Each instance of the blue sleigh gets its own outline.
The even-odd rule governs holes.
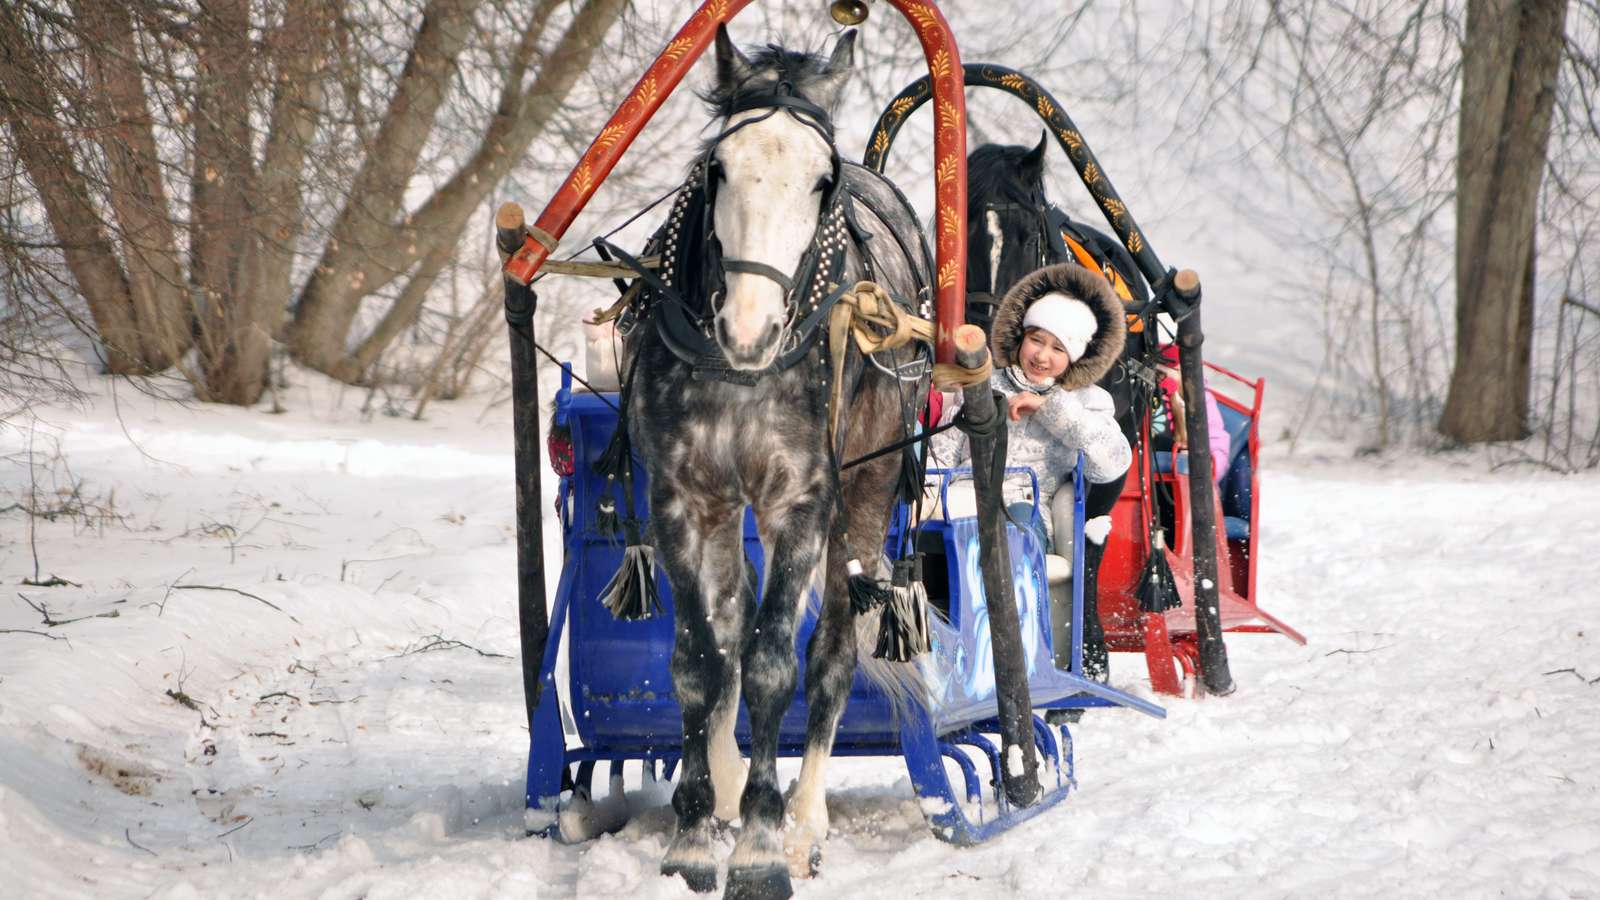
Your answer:
[[[557,497],[565,553],[540,672],[540,700],[531,718],[527,807],[546,813],[540,830],[556,836],[555,816],[565,791],[590,792],[596,763],[607,762],[615,785],[625,762],[641,761],[646,779],[671,778],[681,751],[681,721],[669,670],[674,631],[669,587],[663,573],[656,573],[665,613],[642,621],[617,621],[597,599],[622,560],[622,540],[596,526],[596,509],[606,484],[592,469],[616,428],[615,396],[573,391],[570,369],[566,367],[556,399],[555,425],[571,434],[572,472],[562,477]],[[921,663],[930,674],[932,702],[897,716],[888,697],[858,672],[837,733],[835,756],[901,756],[935,835],[956,845],[976,844],[1062,801],[1074,783],[1072,739],[1067,725],[1049,726],[1036,714],[1033,719],[1035,746],[1043,762],[1040,801],[1026,808],[1012,808],[994,787],[1001,775],[994,677],[985,594],[979,570],[977,520],[939,518],[923,522],[918,549],[926,553],[924,573],[931,603],[932,654]],[[1032,531],[1006,526],[1033,705],[1040,710],[1121,706],[1164,718],[1163,708],[1082,676],[1081,633],[1073,628],[1070,671],[1055,668],[1044,555]],[[806,724],[804,690],[799,690],[781,725],[780,755],[802,755]],[[1073,572],[1082,571],[1083,493],[1081,466],[1077,475]],[[764,553],[747,511],[744,538],[746,554],[760,573]],[[642,519],[646,515],[645,474],[636,466],[634,504]],[[1074,578],[1072,622],[1082,621],[1082,581]],[[809,613],[799,629],[798,644],[802,658],[815,623]],[[891,544],[907,524],[903,506],[891,524]],[[741,747],[748,747],[748,722],[741,711],[737,734]],[[556,662],[563,636],[568,647],[566,672]],[[987,763],[987,777],[980,776],[974,755]],[[952,768],[960,774],[960,791],[950,777]]]

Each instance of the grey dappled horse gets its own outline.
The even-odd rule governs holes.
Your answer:
[[[894,501],[899,462],[894,454],[836,475],[835,465],[900,438],[926,392],[926,381],[897,375],[899,359],[868,360],[851,346],[844,361],[839,443],[831,454],[827,436],[832,370],[826,349],[826,286],[871,278],[899,297],[926,303],[931,264],[915,215],[892,185],[871,171],[841,161],[832,142],[831,113],[850,74],[855,32],[845,33],[827,57],[769,47],[746,57],[718,28],[715,85],[704,95],[721,127],[690,172],[689,185],[658,238],[666,243],[663,282],[629,341],[636,358],[626,411],[632,438],[649,475],[650,539],[671,584],[677,629],[671,667],[683,722],[682,771],[673,799],[678,828],[662,863],[663,874],[680,874],[697,891],[716,887],[717,863],[712,854],[712,816],[743,821],[729,864],[727,896],[789,896],[791,876],[812,873],[828,829],[822,773],[857,666],[858,627],[847,592],[846,561],[856,557],[876,569]],[[802,773],[786,812],[775,769],[780,720],[792,702],[797,679],[796,630],[817,576],[824,586],[819,619],[809,647],[805,689],[809,711]],[[764,588],[758,604],[742,547],[745,505],[753,507],[765,554]],[[741,694],[752,726],[747,774],[733,733]],[[876,627],[873,615],[860,617],[863,635]],[[873,662],[884,678],[893,664]]]

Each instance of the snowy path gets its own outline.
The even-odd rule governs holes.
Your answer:
[[[672,825],[662,789],[646,793],[649,809],[618,835],[570,847],[520,837],[524,742],[512,586],[509,429],[466,408],[436,411],[434,422],[342,423],[336,413],[279,417],[216,409],[129,414],[146,458],[106,413],[47,413],[84,497],[122,517],[90,528],[81,515],[36,522],[40,567],[82,587],[17,587],[34,573],[27,521],[14,510],[0,520],[0,637],[0,894],[24,897],[685,897],[688,889],[654,872]],[[1191,896],[1600,895],[1600,586],[1600,478],[1485,472],[1477,462],[1413,458],[1358,464],[1339,458],[1270,459],[1264,478],[1265,549],[1260,584],[1267,606],[1310,636],[1307,648],[1261,635],[1229,642],[1239,693],[1227,699],[1171,702],[1165,723],[1118,711],[1091,715],[1077,730],[1079,794],[1032,825],[975,850],[955,850],[929,837],[899,762],[849,761],[834,766],[830,804],[836,831],[820,878],[797,886],[800,897]],[[27,434],[3,433],[3,506],[27,495]],[[66,481],[65,469],[48,463],[42,426],[34,450],[41,495]],[[1136,657],[1116,656],[1113,680],[1144,692]],[[22,595],[60,619],[118,613],[49,628]]]

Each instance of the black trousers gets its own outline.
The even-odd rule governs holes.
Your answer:
[[[1084,549],[1084,627],[1083,656],[1085,676],[1104,681],[1109,674],[1109,656],[1102,623],[1098,613],[1098,578],[1100,566],[1106,549],[1106,544],[1086,541]],[[1090,485],[1085,498],[1086,519],[1108,514],[1112,510],[1123,489],[1127,474],[1125,472],[1112,482]]]

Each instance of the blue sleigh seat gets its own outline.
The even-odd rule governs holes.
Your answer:
[[[551,630],[540,680],[543,687],[530,747],[528,803],[534,809],[553,809],[570,766],[577,764],[580,782],[591,776],[596,761],[644,760],[652,775],[657,761],[673,769],[681,747],[681,720],[669,668],[673,639],[673,613],[665,574],[656,572],[664,612],[643,621],[616,621],[597,599],[620,563],[624,547],[620,536],[597,528],[594,512],[606,486],[592,469],[616,428],[615,396],[574,393],[566,383],[557,396],[557,423],[570,429],[575,472],[562,478],[559,493],[565,558],[551,612]],[[929,814],[936,834],[955,843],[972,843],[1029,816],[1063,796],[1071,780],[1070,744],[1063,726],[1060,745],[1041,721],[1036,721],[1036,740],[1058,783],[1052,800],[989,823],[971,823],[957,804],[940,759],[953,759],[961,771],[968,803],[979,799],[982,783],[970,761],[954,745],[977,746],[998,775],[999,753],[981,733],[997,713],[986,605],[978,566],[976,521],[925,522],[920,545],[941,545],[950,597],[947,616],[931,615],[933,652],[920,659],[932,703],[899,717],[888,697],[859,671],[838,729],[834,755],[904,755],[919,795],[948,803],[944,812]],[[1162,717],[1162,708],[1053,666],[1043,555],[1031,531],[1008,528],[1032,700],[1037,707],[1129,706]],[[806,726],[804,691],[800,689],[781,723],[780,754],[797,756],[803,751]],[[563,674],[576,746],[568,746],[557,710],[556,648],[565,632],[568,645],[568,670]],[[748,510],[743,534],[746,554],[759,574],[764,554]],[[641,519],[648,516],[643,468],[636,468],[634,507]],[[815,624],[814,609],[803,618],[798,638],[802,660]],[[736,735],[742,746],[748,743],[748,721],[741,709]],[[906,521],[903,508],[895,515],[890,540],[895,542]],[[940,564],[936,554],[926,564]]]

